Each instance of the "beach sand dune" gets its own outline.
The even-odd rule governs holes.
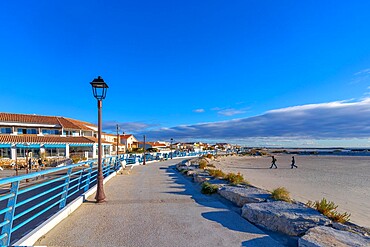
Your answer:
[[[350,221],[361,226],[370,227],[370,157],[342,156],[295,156],[296,162],[298,169],[290,169],[291,159],[292,155],[276,155],[278,169],[269,169],[271,162],[271,157],[229,156],[212,162],[217,167],[226,172],[239,172],[244,175],[245,179],[255,186],[269,190],[282,186],[287,188],[293,198],[304,203],[308,201],[320,200],[324,197],[338,205],[338,212],[351,212],[351,219]]]

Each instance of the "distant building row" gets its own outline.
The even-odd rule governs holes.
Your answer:
[[[0,158],[7,158],[15,160],[17,158],[25,158],[27,151],[34,157],[39,157],[43,155],[46,157],[70,157],[74,155],[89,158],[97,158],[97,149],[98,144],[97,137],[97,126],[90,123],[64,117],[21,114],[5,113],[0,113]],[[103,155],[113,155],[118,153],[122,153],[144,147],[143,142],[138,141],[133,135],[119,135],[118,146],[117,148],[117,135],[104,133],[103,132],[102,137]],[[226,149],[228,144],[220,144],[211,146],[207,144],[199,143],[177,143],[159,142],[146,142],[146,148],[158,151],[182,150],[197,151],[201,151],[205,149]]]

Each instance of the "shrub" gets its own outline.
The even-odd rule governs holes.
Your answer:
[[[203,159],[199,161],[199,168],[201,169],[205,169],[207,166],[207,161]]]
[[[278,187],[272,191],[272,195],[271,195],[273,199],[278,200],[289,202],[291,202],[290,194],[286,188],[284,187]]]
[[[244,178],[243,175],[242,175],[238,172],[237,174],[233,173],[228,173],[225,178],[232,184],[235,185],[239,184],[244,182]]]
[[[213,170],[210,170],[208,171],[211,176],[215,177],[219,177],[223,178],[227,175],[221,170],[217,169]]]
[[[201,193],[202,192],[204,194],[213,194],[217,192],[218,190],[218,186],[216,185],[211,184],[207,182],[204,182],[202,185]]]
[[[334,221],[342,223],[344,223],[350,220],[350,214],[346,212],[342,213],[337,212],[336,209],[339,207],[333,203],[335,202],[327,201],[324,197],[321,201],[317,201],[313,202],[312,201],[308,201],[306,205],[311,208],[315,209],[321,213]]]

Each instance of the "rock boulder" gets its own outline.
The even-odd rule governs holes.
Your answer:
[[[245,204],[242,209],[242,216],[253,223],[273,231],[278,231],[293,236],[301,235],[311,228],[322,225],[327,225],[331,223],[331,220],[317,211],[301,205],[289,203],[281,201],[272,201],[274,202],[253,203]]]
[[[344,246],[353,247],[361,247],[370,246],[370,238],[364,237],[354,233],[345,231],[337,230],[330,227],[319,226],[311,229],[298,241],[299,247],[324,247],[322,246],[329,247],[346,247]]]
[[[252,203],[265,202],[270,197],[270,193],[264,190],[257,188],[248,186],[248,187],[225,186],[219,190],[218,193],[225,198],[231,201],[240,207],[247,203]]]

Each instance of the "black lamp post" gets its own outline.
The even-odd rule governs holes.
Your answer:
[[[170,149],[171,153],[170,151],[171,155],[171,159],[173,159],[172,147],[173,139],[174,138],[171,138],[171,142]]]
[[[94,97],[97,99],[98,105],[98,165],[97,186],[97,190],[95,198],[97,203],[99,203],[104,202],[106,197],[104,191],[103,187],[103,183],[102,160],[102,148],[101,144],[102,122],[102,100],[105,99],[108,86],[100,76],[97,77],[99,78],[96,78],[90,83],[92,87]]]

